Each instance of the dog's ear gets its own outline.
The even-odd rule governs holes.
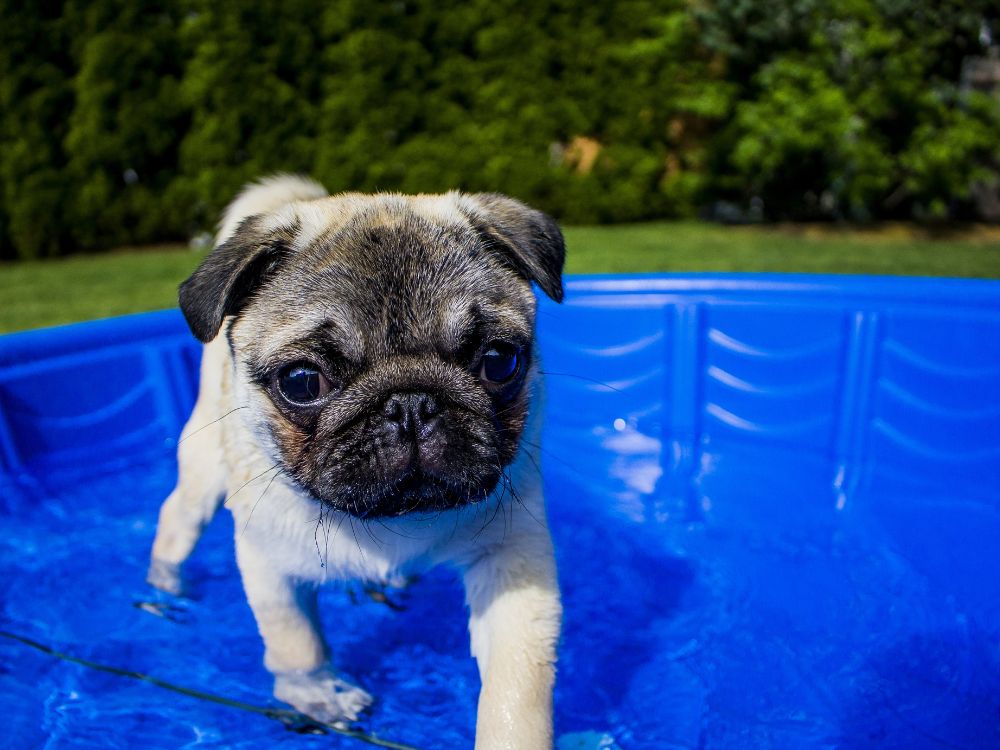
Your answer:
[[[530,281],[534,281],[549,297],[558,302],[563,300],[562,272],[565,258],[565,245],[563,236],[557,224],[551,217],[516,200],[500,194],[490,193],[462,195],[461,206],[465,214],[489,247],[496,251],[521,275]]]
[[[238,314],[252,293],[270,276],[275,272],[290,252],[291,231],[287,229],[266,231],[262,229],[259,217],[251,216],[241,222],[238,228],[221,244],[216,247],[179,289],[179,305],[192,332],[202,342],[210,342],[218,333],[226,316]]]

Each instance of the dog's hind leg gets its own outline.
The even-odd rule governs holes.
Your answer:
[[[202,393],[182,434],[178,449],[178,483],[161,507],[147,578],[148,582],[159,589],[176,594],[182,593],[180,570],[182,563],[190,556],[204,529],[213,517],[225,494],[225,464],[219,429],[212,424],[219,419],[216,415],[218,401],[213,394]]]

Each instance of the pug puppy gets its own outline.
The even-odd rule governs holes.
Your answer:
[[[531,281],[557,302],[562,299],[563,236],[551,217],[497,194],[398,195],[327,194],[319,184],[300,177],[277,176],[246,187],[224,213],[215,249],[180,288],[180,307],[195,336],[205,343],[198,400],[178,446],[179,483],[161,507],[148,581],[167,592],[182,592],[180,569],[222,501],[235,517],[236,562],[262,638],[276,697],[317,720],[331,724],[355,720],[372,700],[364,690],[337,677],[317,617],[317,587],[331,580],[353,579],[391,584],[440,563],[457,567],[465,585],[471,645],[481,676],[475,747],[480,750],[552,747],[552,692],[561,606],[538,465],[542,387],[534,338],[535,301]]]

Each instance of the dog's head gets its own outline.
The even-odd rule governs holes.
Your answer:
[[[496,487],[504,468],[515,458],[526,419],[535,371],[533,357],[535,300],[530,281],[555,300],[562,299],[563,236],[551,218],[505,196],[450,193],[442,196],[344,195],[297,203],[244,219],[180,288],[180,305],[196,337],[207,343],[224,330],[235,362],[234,391],[249,417],[251,432],[285,472],[317,499],[353,516],[374,518],[453,508],[483,499]]]

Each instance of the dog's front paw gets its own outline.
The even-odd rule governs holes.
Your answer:
[[[275,679],[274,695],[279,700],[289,704],[302,713],[322,723],[341,726],[356,720],[359,716],[373,701],[372,696],[362,689],[338,678],[327,667],[307,673],[298,672],[278,674]]]

